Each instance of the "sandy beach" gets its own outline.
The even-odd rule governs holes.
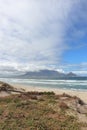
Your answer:
[[[12,85],[16,88],[20,88],[25,89],[26,93],[28,91],[35,91],[42,92],[46,91],[44,92],[52,91],[57,94],[61,94],[64,93],[68,94],[72,96],[76,96],[80,98],[86,103],[87,103],[87,91],[80,91],[76,90],[78,91],[74,90],[70,90],[58,89],[52,88],[48,88],[44,87],[46,88],[40,87],[35,86],[37,87],[33,86],[35,87],[31,86],[29,86],[19,85],[15,84],[17,85]]]

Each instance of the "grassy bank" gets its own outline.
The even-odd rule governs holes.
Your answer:
[[[78,118],[75,113],[78,113],[69,107],[65,101],[65,100],[70,101],[71,99],[71,101],[75,99],[75,97],[69,97],[68,95],[64,96],[64,94],[62,95],[56,95],[52,92],[30,92],[22,94],[9,96],[8,97],[0,98],[0,130],[81,130],[83,127],[86,128],[87,124],[79,121]]]

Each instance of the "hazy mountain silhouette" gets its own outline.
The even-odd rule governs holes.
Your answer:
[[[45,69],[46,70],[35,71],[31,72],[33,71],[27,72],[26,73],[26,74],[19,76],[22,78],[61,78],[72,77],[76,77],[77,75],[71,72],[67,74],[63,73],[53,70],[49,70]]]

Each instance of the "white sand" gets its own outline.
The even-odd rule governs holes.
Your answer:
[[[0,91],[0,97],[5,97],[10,95],[10,93],[2,91],[1,93]]]
[[[16,88],[20,88],[25,89],[26,93],[28,91],[35,91],[42,92],[47,91],[45,92],[52,91],[56,93],[56,94],[60,94],[64,93],[68,94],[72,96],[76,96],[80,98],[86,103],[87,103],[87,91],[80,91],[76,90],[78,91],[74,90],[76,91],[72,90],[68,90],[60,89],[50,88],[36,87],[38,86],[34,87],[36,86],[32,87],[30,86],[16,85],[12,85]]]

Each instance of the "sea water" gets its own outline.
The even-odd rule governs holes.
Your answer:
[[[77,78],[76,76],[75,78],[61,79],[25,79],[11,78],[0,78],[0,81],[2,81],[6,82],[10,84],[18,84],[26,86],[31,86],[35,87],[36,86],[40,87],[55,88],[65,89],[76,90],[81,91],[79,90],[83,91],[87,91],[87,77],[79,77]]]

